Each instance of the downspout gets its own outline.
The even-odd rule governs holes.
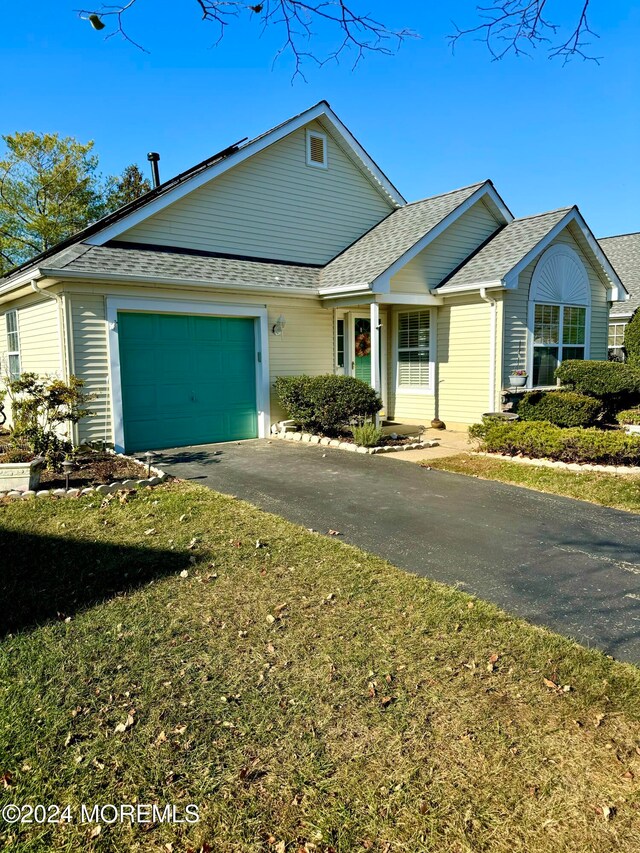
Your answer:
[[[490,366],[489,389],[489,406],[488,411],[494,411],[496,403],[496,378],[497,356],[497,301],[492,297],[487,295],[487,291],[485,287],[481,287],[480,292],[481,299],[490,305]]]
[[[63,381],[69,382],[68,351],[65,329],[64,314],[64,301],[61,295],[40,288],[36,279],[32,279],[30,283],[33,291],[40,295],[56,302],[58,310],[58,330],[60,349],[60,364]],[[73,440],[77,444],[76,425],[72,425]],[[68,435],[69,439],[72,436]]]

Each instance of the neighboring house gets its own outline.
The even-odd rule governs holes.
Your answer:
[[[531,387],[553,386],[555,366],[565,358],[606,359],[609,305],[627,297],[624,287],[575,206],[516,220],[489,180],[409,204],[324,101],[253,140],[230,148],[165,183],[0,280],[0,344],[11,372],[30,371],[80,376],[94,395],[94,415],[77,426],[76,441],[103,440],[122,451],[268,436],[271,424],[283,416],[271,392],[278,375],[341,373],[359,376],[381,392],[386,418],[427,425],[435,415],[450,423],[469,424],[499,407],[512,370],[527,368]]]
[[[627,325],[634,312],[640,305],[640,232],[599,239],[599,243],[618,274],[629,294],[629,300],[625,302],[613,303],[611,308],[609,322],[609,355],[617,360],[623,359],[624,333]]]

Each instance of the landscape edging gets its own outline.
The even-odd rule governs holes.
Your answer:
[[[592,463],[569,463],[561,461],[542,458],[535,458],[520,456],[511,456],[503,454],[477,451],[471,451],[472,455],[480,456],[500,460],[514,462],[527,465],[537,465],[545,467],[555,468],[577,472],[582,472],[587,471],[613,474],[630,475],[640,475],[640,467],[634,466],[626,466],[604,465]]]
[[[286,440],[295,441],[324,446],[367,454],[375,454],[422,449],[438,446],[439,442],[430,440],[395,446],[366,447],[352,443],[301,432],[286,430],[282,430],[272,433],[272,437]]]

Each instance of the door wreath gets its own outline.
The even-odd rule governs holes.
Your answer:
[[[371,351],[371,338],[370,333],[363,332],[355,337],[355,353],[356,357],[365,357],[370,355]]]

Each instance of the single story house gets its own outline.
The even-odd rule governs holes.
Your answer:
[[[23,371],[81,377],[92,394],[94,415],[76,426],[76,442],[99,441],[131,451],[267,436],[273,422],[283,417],[273,393],[273,380],[281,375],[342,373],[359,377],[381,392],[386,418],[427,425],[436,415],[448,423],[470,424],[499,407],[511,372],[526,368],[530,387],[553,386],[555,366],[566,358],[606,359],[609,307],[628,298],[624,286],[576,206],[516,219],[489,179],[409,204],[324,100],[255,139],[234,145],[161,185],[0,279],[0,356],[13,376]]]
[[[629,294],[629,299],[624,302],[615,302],[611,305],[609,324],[609,355],[617,360],[621,360],[625,329],[634,312],[640,305],[640,232],[638,232],[598,239],[599,243],[614,267]]]

